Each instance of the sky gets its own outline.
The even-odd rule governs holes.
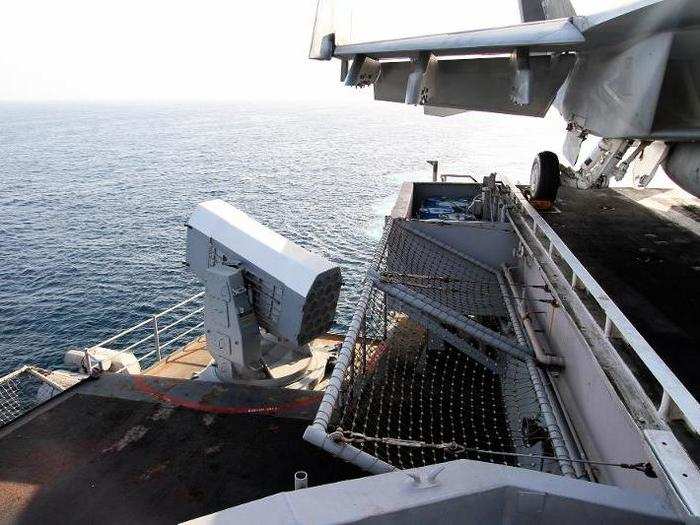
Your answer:
[[[317,0],[0,0],[0,101],[77,100],[83,101],[118,100],[168,101],[173,100],[315,100],[352,98],[352,93],[338,85],[338,65],[311,61],[307,57]],[[424,1],[404,0],[353,0],[353,9],[346,21],[353,37],[397,36],[415,33],[423,34],[512,24],[519,21],[516,0],[431,0],[429,10]],[[579,14],[586,14],[628,2],[622,0],[573,0]],[[339,0],[339,10],[347,9],[348,0]]]

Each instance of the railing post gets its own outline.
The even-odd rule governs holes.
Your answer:
[[[87,363],[87,372],[90,376],[92,373],[92,366],[91,357],[88,349],[85,350],[85,355]]]
[[[428,160],[427,163],[431,165],[432,165],[432,180],[433,182],[437,182],[438,178],[438,161],[436,160]]]
[[[664,389],[658,411],[659,416],[665,421],[668,421],[671,409],[671,401],[670,397]]]
[[[669,422],[676,420],[685,421],[689,428],[691,426],[685,414],[678,406],[670,396],[666,390],[664,390],[662,396],[657,412],[664,421]]]
[[[158,316],[154,316],[153,318],[154,328],[154,340],[156,353],[158,361],[162,360],[161,359],[161,353],[159,337],[158,320]]]
[[[605,320],[604,333],[606,337],[608,340],[612,339],[613,331],[613,324],[611,319],[606,314]]]

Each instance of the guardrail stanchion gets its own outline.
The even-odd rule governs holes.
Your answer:
[[[154,341],[156,353],[158,361],[162,360],[161,359],[161,351],[159,337],[158,320],[158,316],[154,316],[153,318],[154,328]]]
[[[613,333],[613,324],[611,318],[606,315],[605,319],[604,332],[605,335],[608,340],[612,339]]]

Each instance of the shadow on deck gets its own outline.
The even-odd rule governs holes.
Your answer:
[[[302,435],[321,399],[321,393],[236,386],[140,376],[110,375],[80,384],[0,430],[0,523],[175,523],[283,491],[293,490],[293,472],[303,469],[309,473],[310,486],[364,476],[362,471],[303,441]]]

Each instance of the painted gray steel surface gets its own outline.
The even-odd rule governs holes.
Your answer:
[[[659,501],[646,495],[622,490],[618,488],[475,461],[459,460],[440,465],[391,473],[279,494],[190,521],[192,525],[265,522],[271,524],[297,524],[308,523],[327,524],[350,523],[377,524],[417,523],[474,524],[527,524],[531,523],[585,525],[592,523],[610,523],[636,525],[684,523]]]
[[[187,263],[206,286],[204,323],[208,350],[215,360],[217,377],[223,381],[271,379],[265,368],[287,351],[306,344],[329,329],[333,321],[342,281],[339,267],[287,240],[223,201],[208,201],[200,205],[190,219],[187,234]],[[276,336],[283,344],[279,351],[267,343],[268,355],[264,353],[260,327]],[[309,356],[307,351],[299,352],[299,359]]]
[[[227,267],[240,268],[243,272],[245,284],[251,291],[257,321],[263,328],[284,340],[294,344],[302,345],[326,331],[333,320],[341,283],[340,268],[286,240],[287,247],[274,259],[270,256],[264,260],[266,267],[251,260],[249,254],[254,252],[259,244],[265,243],[264,236],[257,240],[232,246],[225,244],[219,236],[212,237],[209,231],[201,230],[190,224],[187,235],[187,262],[192,270],[204,277],[213,269],[217,271]],[[299,280],[298,276],[285,274],[286,258],[295,257],[306,273],[305,281],[297,283],[286,282],[289,278]]]

